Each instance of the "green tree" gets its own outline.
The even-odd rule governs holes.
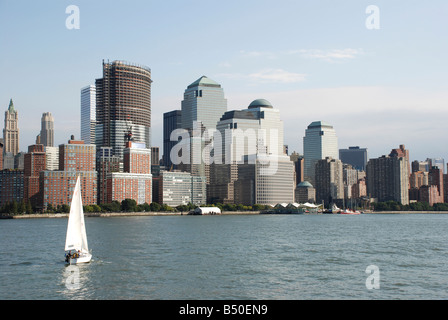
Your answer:
[[[137,204],[135,200],[133,199],[124,199],[121,203],[121,210],[125,212],[135,212],[137,207]]]
[[[155,212],[159,212],[161,209],[161,205],[155,202],[152,202],[150,205],[150,211]]]

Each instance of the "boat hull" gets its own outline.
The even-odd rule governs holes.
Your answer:
[[[91,261],[92,255],[90,254],[86,254],[76,258],[70,258],[70,262],[68,262],[72,265],[73,264],[87,263]]]

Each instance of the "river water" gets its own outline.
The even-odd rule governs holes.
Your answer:
[[[360,215],[229,215],[207,216],[167,216],[86,218],[87,236],[94,257],[91,263],[68,268],[63,261],[67,218],[0,220],[0,300],[61,300],[76,299],[103,300],[128,299],[161,300],[285,300],[360,299],[364,300],[417,299],[448,299],[448,214],[364,214]]]

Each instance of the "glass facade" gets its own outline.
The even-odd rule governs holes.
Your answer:
[[[94,85],[90,85],[81,89],[81,139],[87,144],[95,144],[95,134],[96,112],[96,89]]]
[[[97,79],[95,83],[96,91],[96,135],[95,140],[98,147],[108,146],[113,148],[114,153],[121,158],[127,137],[127,133],[131,130],[134,141],[144,142],[148,150],[151,146],[151,135],[150,131],[151,125],[151,70],[147,67],[120,61],[115,61],[111,63],[103,63],[103,78]]]
[[[303,140],[304,158],[304,170],[305,180],[309,181],[313,186],[315,183],[315,165],[318,160],[325,159],[326,157],[330,157],[334,159],[338,159],[338,140],[333,126],[321,121],[317,121],[310,124],[306,130]]]
[[[182,128],[187,129],[193,129],[193,122],[202,122],[202,125],[207,129],[215,129],[218,122],[221,117],[227,110],[227,101],[224,97],[224,93],[221,85],[210,79],[204,76],[199,79],[187,87],[184,93],[184,99],[182,102]]]
[[[182,124],[182,110],[175,110],[170,112],[164,113],[163,118],[163,165],[168,168],[172,167],[173,163],[170,156],[171,150],[176,143],[177,145],[177,141],[170,141],[170,137],[173,130],[181,128]]]

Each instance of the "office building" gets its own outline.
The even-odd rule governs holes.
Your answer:
[[[96,115],[96,89],[95,85],[90,85],[81,89],[81,139],[87,144],[95,144],[95,137]]]
[[[350,147],[347,149],[339,149],[339,158],[342,162],[346,164],[350,164],[353,168],[361,171],[365,171],[365,169],[368,159],[368,155],[367,148],[361,148],[358,146],[352,146],[354,147]]]
[[[171,207],[175,207],[179,205],[186,205],[190,203],[197,205],[206,204],[206,178],[203,176],[195,176],[188,172],[184,172],[177,170],[168,171],[162,170],[156,179],[158,188],[154,191],[158,193],[156,197],[159,204],[165,204]]]
[[[303,139],[304,159],[304,170],[305,180],[306,180],[316,187],[315,182],[315,166],[317,161],[329,157],[333,159],[338,159],[338,140],[333,126],[323,121],[314,121],[307,128]]]
[[[276,204],[282,199],[289,199],[289,203],[294,201],[294,191],[295,187],[293,162],[284,154],[283,133],[283,122],[280,118],[280,111],[274,108],[270,102],[264,99],[256,99],[250,103],[246,109],[229,111],[224,113],[217,125],[218,140],[215,135],[214,158],[210,168],[209,202],[234,203],[250,203],[269,204]],[[271,178],[262,172],[274,167],[278,171],[273,170]],[[247,188],[252,188],[254,192],[244,189],[243,181],[247,181]],[[268,197],[269,188],[273,189]],[[237,189],[234,185],[239,180]],[[244,179],[239,173],[246,175]],[[273,179],[278,179],[275,183]]]
[[[97,79],[95,83],[96,91],[96,122],[95,139],[97,147],[112,147],[114,154],[121,159],[123,156],[123,152],[127,138],[127,132],[132,131],[132,141],[144,142],[146,148],[150,148],[151,144],[151,70],[147,67],[120,61],[115,61],[111,63],[103,61],[103,78]]]
[[[224,96],[224,91],[220,84],[205,76],[203,76],[189,85],[184,93],[184,98],[181,103],[182,121],[182,128],[187,129],[194,129],[194,122],[201,122],[205,129],[215,129],[218,122],[221,117],[227,110],[227,101]]]
[[[14,107],[13,102],[11,98],[8,109],[5,113],[4,127],[3,131],[3,135],[4,153],[11,153],[14,157],[19,151],[19,136],[18,115],[18,111]],[[6,168],[6,166],[3,167]]]
[[[41,120],[40,142],[43,146],[47,146],[52,147],[54,146],[54,119],[50,111],[45,113],[43,113]]]
[[[274,206],[279,203],[293,203],[295,196],[295,186],[293,178],[294,166],[288,155],[270,155],[266,156],[254,155],[246,156],[244,163],[237,165],[238,171],[238,178],[234,183],[234,199],[236,204],[251,205],[257,204]]]
[[[169,171],[172,167],[175,168],[171,160],[171,151],[175,144],[176,145],[178,141],[171,141],[171,133],[175,130],[181,128],[182,124],[182,114],[181,110],[174,110],[163,114],[163,164]]]

